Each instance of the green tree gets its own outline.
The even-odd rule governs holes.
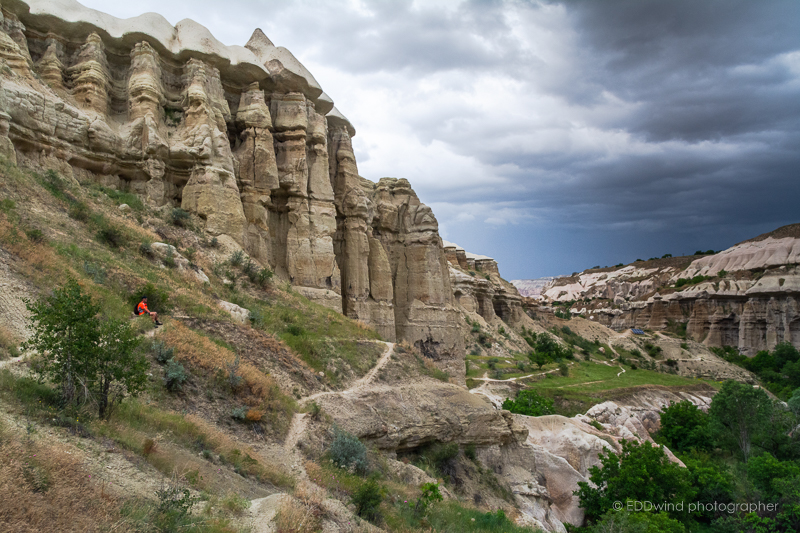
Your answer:
[[[787,402],[790,409],[796,416],[800,417],[800,388],[796,388],[791,397]]]
[[[752,450],[753,439],[760,437],[765,430],[772,411],[772,402],[764,390],[734,381],[726,381],[718,393],[714,396],[709,411],[712,428],[721,444],[731,450],[739,449],[746,462],[750,457]]]
[[[539,371],[546,364],[551,360],[548,355],[543,353],[531,351],[528,355],[529,359],[532,364],[537,364]]]
[[[103,419],[109,415],[115,404],[122,400],[126,394],[137,395],[145,389],[149,364],[145,357],[135,351],[141,340],[126,321],[108,320],[99,325],[96,355],[88,361],[87,376],[91,389],[97,396],[99,415]]]
[[[589,529],[589,533],[685,533],[686,529],[683,524],[671,518],[666,513],[633,512],[623,511],[609,511],[593,526]]]
[[[664,442],[671,450],[685,452],[692,448],[699,449],[708,449],[710,445],[708,435],[708,415],[702,411],[689,400],[669,404],[661,414],[661,425],[658,434],[666,442]]]
[[[32,336],[24,345],[24,349],[33,349],[43,357],[36,368],[41,377],[59,386],[64,403],[71,403],[75,398],[78,380],[86,374],[86,355],[95,351],[97,323],[95,318],[100,308],[85,298],[76,280],[69,280],[64,287],[54,290],[52,295],[33,303],[26,301],[26,305],[31,314],[29,321]]]
[[[622,452],[619,455],[611,451],[598,455],[603,467],[594,466],[589,469],[591,484],[587,482],[578,482],[579,489],[573,493],[580,497],[580,507],[584,508],[587,520],[594,522],[613,507],[614,502],[624,502],[628,500],[656,502],[689,502],[695,496],[695,490],[691,484],[691,476],[688,470],[670,461],[661,447],[648,442],[640,443],[622,440]],[[686,518],[678,513],[674,518]]]
[[[535,390],[524,390],[519,392],[515,400],[506,399],[503,404],[502,408],[518,414],[522,414],[530,416],[540,416],[554,414],[554,400],[539,395]]]
[[[80,383],[84,392],[96,399],[101,419],[108,416],[114,404],[122,399],[126,393],[135,395],[142,391],[146,382],[147,360],[135,351],[139,341],[127,322],[116,320],[99,320],[97,316],[101,308],[89,296],[82,293],[76,280],[69,280],[64,287],[54,290],[52,295],[34,303],[26,302],[31,315],[30,320],[32,335],[24,348],[36,350],[41,355],[36,370],[41,377],[60,387],[63,401],[68,404],[76,400],[76,389]]]

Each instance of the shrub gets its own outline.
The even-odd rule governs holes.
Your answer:
[[[554,414],[554,400],[539,395],[535,390],[522,390],[517,396],[515,400],[506,399],[503,404],[502,408],[518,414],[522,414],[530,416],[540,416]]]
[[[361,517],[371,522],[376,522],[380,517],[379,507],[384,498],[384,494],[382,489],[375,479],[370,479],[360,485],[351,498],[352,503],[356,506],[356,514]]]
[[[171,212],[170,218],[173,225],[179,227],[189,227],[191,223],[190,213],[180,208],[174,208]]]
[[[295,336],[302,336],[305,332],[305,331],[301,326],[293,324],[291,324],[287,326],[287,332],[292,335]]]
[[[169,246],[166,254],[163,260],[164,265],[169,268],[175,268],[176,264],[174,257],[174,247]]]
[[[25,232],[29,240],[34,243],[41,243],[44,239],[44,235],[42,231],[38,229],[32,229]]]
[[[102,284],[105,282],[107,275],[107,271],[103,268],[93,263],[87,262],[89,261],[84,261],[83,269],[85,273],[91,277],[94,283],[98,284]]]
[[[244,252],[240,250],[237,250],[230,256],[228,261],[231,266],[239,266],[243,263],[245,256]]]
[[[565,363],[560,363],[558,367],[559,371],[560,374],[565,377],[569,376],[569,368],[567,364]]]
[[[335,435],[334,439],[329,448],[329,454],[333,463],[341,468],[348,469],[352,468],[357,472],[361,474],[367,473],[368,465],[366,455],[366,446],[356,437],[351,434],[336,427],[334,429]]]
[[[0,203],[0,211],[4,212],[4,213],[8,214],[15,209],[16,205],[13,200],[9,198],[4,198]]]
[[[236,391],[242,383],[243,377],[239,371],[241,361],[239,353],[237,353],[233,362],[226,364],[228,372],[228,381],[232,391]]]
[[[237,420],[244,421],[247,417],[248,407],[237,407],[232,409],[231,413],[231,417]]]
[[[432,445],[424,452],[424,456],[437,473],[444,476],[448,476],[453,473],[455,465],[455,460],[458,456],[459,450],[458,444],[454,442],[448,443],[436,443]]]
[[[82,222],[87,222],[90,218],[91,213],[88,207],[85,203],[81,202],[76,202],[71,205],[68,211],[68,216],[73,219]]]
[[[444,500],[440,492],[438,483],[429,482],[421,485],[421,495],[413,505],[414,513],[419,516],[424,515],[432,503]]]
[[[472,325],[471,330],[472,333],[479,333],[481,330],[480,325],[476,322],[475,321]]]
[[[165,364],[174,357],[174,347],[168,347],[164,342],[160,341],[155,341],[151,346],[151,352],[156,360],[161,364]]]
[[[154,492],[158,499],[157,514],[156,523],[159,531],[171,532],[179,530],[182,522],[190,515],[191,509],[199,499],[195,497],[191,496],[189,489],[180,487],[175,476],[171,482],[162,483],[160,488]]]
[[[152,258],[154,254],[153,252],[151,243],[147,241],[143,241],[139,247],[139,254],[145,257]]]
[[[168,360],[164,373],[164,378],[163,378],[165,387],[171,392],[180,391],[184,383],[188,380],[188,376],[183,365],[173,359]]]
[[[150,438],[146,438],[143,443],[142,448],[142,454],[146,456],[150,455],[150,454],[155,452],[157,448],[157,441]]]
[[[100,229],[95,236],[99,241],[107,245],[112,248],[118,248],[124,244],[124,236],[118,229],[112,226],[111,226]]]
[[[472,461],[476,461],[476,445],[473,443],[469,443],[471,444],[466,445],[464,451],[465,456]]]
[[[273,271],[267,268],[263,268],[258,271],[255,277],[255,283],[262,287],[266,286],[272,278],[274,274]]]
[[[184,250],[183,254],[189,261],[193,261],[196,251],[193,247],[190,247],[185,250]]]

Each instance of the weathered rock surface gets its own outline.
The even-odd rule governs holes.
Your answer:
[[[363,391],[322,396],[316,399],[317,403],[344,429],[360,438],[367,439],[381,449],[392,450],[412,449],[430,442],[455,442],[466,444],[489,445],[507,443],[524,436],[524,430],[514,424],[510,413],[496,410],[489,401],[481,396],[470,394],[464,387],[433,381],[422,381],[398,386],[374,385]]]
[[[772,350],[779,342],[789,342],[800,348],[800,224],[783,227],[715,254],[696,258],[673,258],[632,264],[621,268],[592,270],[567,278],[557,278],[543,293],[544,299],[551,301],[579,301],[572,307],[572,313],[585,315],[617,330],[636,328],[663,330],[678,324],[685,324],[687,337],[710,346],[734,346],[742,353],[751,356],[761,350]],[[678,279],[691,279],[697,276],[706,276],[707,280],[676,286]]]
[[[382,180],[378,185],[359,177],[351,140],[356,131],[306,69],[288,50],[275,45],[258,29],[244,47],[222,45],[205,28],[187,18],[173,27],[162,16],[151,13],[123,20],[87,8],[72,0],[9,0],[3,3],[0,39],[0,153],[26,166],[55,169],[67,179],[96,183],[136,193],[152,206],[179,206],[197,216],[200,225],[209,234],[235,244],[312,299],[375,327],[387,340],[406,339],[443,368],[457,372],[457,362],[463,354],[457,316],[436,219],[404,180]]]

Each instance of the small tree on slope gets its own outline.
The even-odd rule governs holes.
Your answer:
[[[84,384],[84,391],[97,399],[100,418],[107,417],[115,402],[121,400],[125,393],[136,395],[144,389],[148,364],[144,357],[135,353],[139,340],[126,322],[112,319],[101,322],[97,317],[99,306],[94,303],[89,295],[84,295],[75,280],[70,280],[61,288],[55,290],[52,295],[35,303],[25,302],[31,314],[30,323],[33,334],[25,344],[25,349],[33,349],[40,354],[41,360],[36,369],[41,377],[59,386],[65,405],[75,401],[78,384]]]

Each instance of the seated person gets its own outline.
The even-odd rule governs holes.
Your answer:
[[[149,314],[153,321],[157,327],[163,324],[157,320],[157,312],[152,312],[148,309],[147,304],[147,298],[145,295],[142,299],[137,306],[135,313],[138,315]]]

